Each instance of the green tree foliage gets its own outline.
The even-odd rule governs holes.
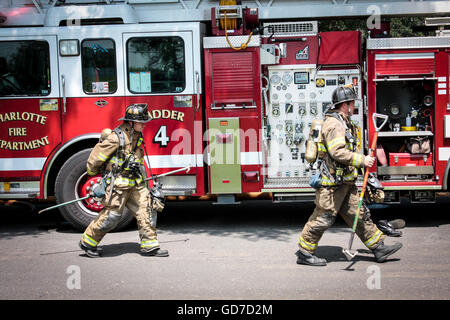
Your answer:
[[[389,19],[384,19],[381,21],[390,21],[390,35],[393,37],[404,37],[425,36],[424,32],[414,31],[415,27],[423,26],[425,18],[423,17],[393,17]],[[362,18],[358,19],[352,19],[330,20],[319,20],[319,31],[323,32],[330,31],[336,31],[359,30],[362,34],[365,39],[368,35],[367,18]]]
[[[390,21],[390,25],[391,33],[392,37],[416,37],[425,36],[424,32],[414,31],[414,27],[420,26],[424,26],[424,22],[425,18],[421,17],[406,17],[402,18],[392,18]]]

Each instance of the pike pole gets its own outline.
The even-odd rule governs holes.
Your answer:
[[[155,180],[161,177],[166,176],[171,174],[180,172],[184,171],[189,172],[191,167],[192,166],[188,166],[183,168],[175,170],[165,173],[157,175],[144,179],[144,181],[146,181]]]
[[[89,195],[86,196],[81,198],[72,200],[67,202],[50,207],[44,209],[39,211],[38,214],[42,213],[43,212],[63,206],[67,205],[80,201],[85,200],[93,196],[89,194]]]
[[[351,249],[354,237],[356,230],[357,222],[359,218],[360,209],[361,209],[364,197],[365,190],[367,186],[369,171],[367,168],[364,173],[364,178],[359,200],[355,216],[349,241],[348,249],[343,249],[342,251],[346,257],[349,261],[357,255],[357,251],[352,252]],[[369,156],[373,157],[377,142],[379,132],[386,123],[388,119],[388,116],[382,114],[374,113],[372,117],[373,122],[375,130],[371,147],[369,151]],[[383,119],[383,123],[377,127],[376,118]]]
[[[76,202],[85,200],[92,197],[96,197],[92,194],[90,194],[86,196],[78,199],[76,199],[63,203],[53,206],[49,207],[39,211],[38,214],[40,214],[43,212],[51,210],[57,208],[74,203]],[[188,166],[183,168],[171,171],[161,174],[157,175],[144,179],[144,181],[155,180],[161,177],[180,172],[184,171],[189,172],[191,166]]]

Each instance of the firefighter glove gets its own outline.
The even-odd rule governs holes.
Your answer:
[[[157,198],[153,198],[152,201],[152,209],[158,212],[162,212],[165,206],[165,202]]]

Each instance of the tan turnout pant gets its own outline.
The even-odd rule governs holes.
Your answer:
[[[301,232],[298,243],[301,248],[311,253],[314,253],[323,234],[335,221],[337,214],[341,215],[347,225],[352,228],[359,200],[359,193],[357,187],[353,184],[344,184],[338,187],[328,188],[323,187],[316,190],[315,209]],[[371,220],[369,210],[363,205],[360,210],[359,216],[355,232],[368,249],[374,249],[379,245],[380,241],[384,240],[385,236]]]
[[[101,203],[106,207],[99,213],[97,218],[90,223],[82,236],[82,241],[91,246],[96,247],[105,235],[116,227],[119,222],[125,206],[132,212],[137,221],[140,243],[141,248],[154,248],[159,247],[155,226],[156,222],[151,219],[156,220],[156,211],[153,216],[151,209],[151,197],[148,190],[143,183],[129,189],[120,189],[115,187],[112,194],[110,204],[106,204],[106,196]],[[109,185],[106,194],[107,196],[109,192]]]

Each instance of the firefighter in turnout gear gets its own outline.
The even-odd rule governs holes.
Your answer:
[[[83,234],[79,244],[89,257],[96,257],[100,256],[97,246],[104,236],[115,228],[119,222],[123,211],[126,206],[134,215],[137,221],[140,243],[140,253],[144,255],[162,257],[168,256],[168,250],[161,250],[158,242],[156,230],[156,212],[161,212],[164,206],[163,202],[153,197],[147,188],[143,177],[144,171],[144,156],[142,132],[145,125],[150,119],[147,104],[133,104],[127,107],[124,117],[117,120],[125,120],[122,124],[104,137],[93,149],[88,159],[87,166],[88,175],[93,176],[102,173],[102,184],[96,185],[93,192],[97,198],[102,198],[103,209],[96,219],[92,221]]]
[[[321,186],[316,190],[315,209],[301,232],[298,243],[299,249],[296,253],[298,264],[318,266],[325,266],[327,261],[314,255],[315,251],[324,232],[334,224],[337,214],[341,215],[347,225],[352,228],[359,200],[359,194],[355,181],[361,168],[369,168],[373,166],[375,158],[370,156],[365,156],[358,151],[356,135],[357,127],[351,122],[350,118],[353,113],[357,96],[353,86],[343,86],[336,89],[333,93],[332,98],[333,106],[326,112],[318,146],[319,169],[321,173]],[[401,248],[402,244],[398,243],[391,246],[384,245],[385,236],[371,220],[367,210],[361,210],[357,224],[356,233],[366,247],[370,249],[375,256],[376,262],[383,262],[389,256]]]

